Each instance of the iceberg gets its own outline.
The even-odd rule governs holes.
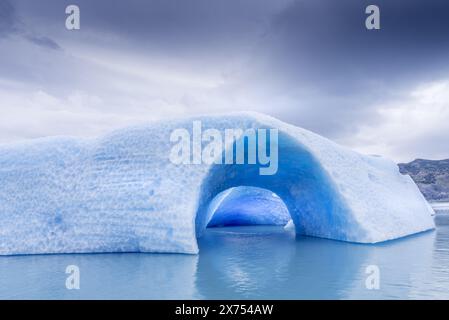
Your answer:
[[[283,122],[263,114],[246,112],[234,114],[198,117],[156,122],[117,130],[97,138],[52,137],[0,146],[0,255],[23,254],[118,252],[143,252],[198,253],[197,240],[213,218],[213,211],[226,201],[225,195],[242,186],[267,189],[279,196],[287,209],[297,234],[361,243],[375,243],[402,237],[434,228],[433,211],[411,178],[400,173],[397,164],[381,157],[361,155],[309,131]],[[170,158],[173,153],[172,133],[180,127],[195,136],[193,121],[200,121],[205,130],[215,133],[231,128],[277,130],[275,145],[279,156],[275,173],[264,175],[261,170],[267,163],[198,162],[174,163]],[[225,151],[235,147],[244,136],[222,146]],[[192,144],[194,150],[202,147]]]

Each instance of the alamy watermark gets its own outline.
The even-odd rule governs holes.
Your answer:
[[[374,5],[370,5],[366,7],[365,12],[365,13],[370,15],[365,19],[365,25],[368,30],[379,30],[380,28],[380,10],[378,6]]]
[[[210,128],[203,131],[201,121],[193,121],[191,130],[184,128],[179,128],[172,131],[170,137],[170,142],[173,143],[169,157],[171,162],[177,165],[204,164],[240,164],[259,165],[259,175],[273,175],[277,173],[278,167],[278,129],[254,129],[252,128],[244,130],[240,129],[225,129],[221,131],[217,129]]]
[[[79,290],[80,288],[80,270],[78,266],[76,265],[68,265],[66,268],[65,273],[69,275],[66,279],[65,285],[68,290],[72,290],[74,289]]]
[[[365,274],[369,275],[365,278],[365,285],[366,289],[371,290],[379,290],[380,288],[380,268],[376,265],[368,265],[365,269]]]
[[[67,30],[79,30],[80,28],[80,8],[76,5],[70,5],[66,7],[65,12],[68,16],[66,18],[65,25]]]

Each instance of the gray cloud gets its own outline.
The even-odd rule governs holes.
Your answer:
[[[62,50],[62,48],[53,40],[47,37],[43,36],[37,36],[31,35],[27,34],[29,35],[24,35],[25,38],[31,42],[39,46],[40,46],[55,50]]]
[[[368,139],[372,131],[396,120],[380,111],[389,108],[407,113],[404,103],[410,101],[410,94],[418,87],[449,79],[447,57],[449,53],[449,2],[442,0],[419,1],[379,0],[374,2],[381,8],[381,31],[369,31],[364,28],[365,8],[372,1],[358,0],[290,0],[280,1],[258,0],[212,1],[206,0],[96,1],[16,0],[13,4],[0,0],[0,36],[15,35],[0,42],[2,53],[0,85],[7,92],[5,83],[18,88],[14,95],[8,94],[9,105],[2,103],[0,107],[16,125],[0,133],[1,140],[19,139],[21,127],[27,126],[27,137],[55,134],[96,134],[110,128],[141,120],[180,115],[248,109],[268,113],[350,145],[359,146],[365,142],[367,152],[387,154],[396,157],[402,154],[433,157],[445,153],[436,142],[431,148],[422,148],[402,139],[397,141],[385,136]],[[81,7],[81,30],[73,32],[65,30],[65,7],[73,2]],[[11,108],[27,103],[38,114],[46,115],[34,121],[18,118]],[[429,132],[422,127],[421,145],[449,137],[445,130]],[[50,131],[48,123],[57,121],[68,124],[59,126],[57,131]],[[383,139],[382,144],[389,146],[379,151],[375,139]],[[412,100],[417,107],[424,103]]]
[[[256,79],[271,79],[260,84],[260,90],[283,96],[288,96],[297,101],[296,116],[291,106],[278,112],[318,131],[334,134],[350,129],[352,124],[362,121],[371,121],[377,118],[374,106],[385,100],[395,98],[422,82],[432,81],[446,77],[448,73],[447,57],[449,53],[449,5],[447,1],[434,0],[424,3],[420,1],[375,1],[381,9],[381,31],[369,31],[364,28],[365,10],[370,1],[344,1],[296,1],[286,8],[274,18],[271,26],[254,51],[262,53],[253,55],[251,68],[243,81],[257,83]],[[309,104],[310,108],[303,109],[303,103]]]
[[[53,40],[49,37],[35,34],[31,29],[24,25],[16,13],[15,7],[7,0],[0,0],[0,37],[7,37],[12,35],[21,37],[27,40],[36,45],[55,50],[61,50],[61,47]]]
[[[3,0],[1,1],[0,2],[0,37],[3,37],[15,32],[16,25],[15,18],[15,12],[14,8],[9,1]]]

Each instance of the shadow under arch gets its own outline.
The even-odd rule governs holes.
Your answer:
[[[286,226],[291,218],[290,214],[282,199],[270,190],[254,187],[243,186],[229,189],[219,194],[214,198],[209,206],[207,228],[234,226],[251,226],[260,225],[265,226],[269,225],[274,226]]]
[[[258,169],[264,166],[260,164],[235,164],[218,164],[212,165],[206,177],[202,182],[195,221],[196,236],[200,237],[204,232],[208,219],[208,207],[210,202],[220,193],[232,187],[245,186],[257,187],[267,189],[278,195],[284,202],[294,222],[297,234],[350,241],[364,232],[354,220],[350,211],[338,191],[336,186],[319,162],[306,147],[284,132],[279,132],[277,144],[278,152],[278,171],[272,175],[261,175]],[[245,148],[245,159],[248,159],[248,148]],[[235,150],[237,141],[231,146]]]

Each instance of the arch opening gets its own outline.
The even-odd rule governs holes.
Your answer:
[[[200,238],[211,218],[211,210],[209,206],[214,204],[214,198],[221,193],[232,188],[243,186],[261,188],[269,190],[279,196],[283,201],[293,221],[297,234],[307,235],[349,241],[361,231],[354,222],[351,215],[332,180],[314,157],[309,150],[285,133],[279,131],[278,146],[278,171],[273,175],[259,175],[260,164],[238,164],[212,165],[207,176],[202,182],[195,221],[196,235]]]
[[[241,186],[231,188],[220,193],[213,199],[209,205],[206,221],[206,228],[237,226],[253,226],[260,225],[285,226],[291,218],[290,214],[283,200],[277,195],[269,190],[256,187]]]

